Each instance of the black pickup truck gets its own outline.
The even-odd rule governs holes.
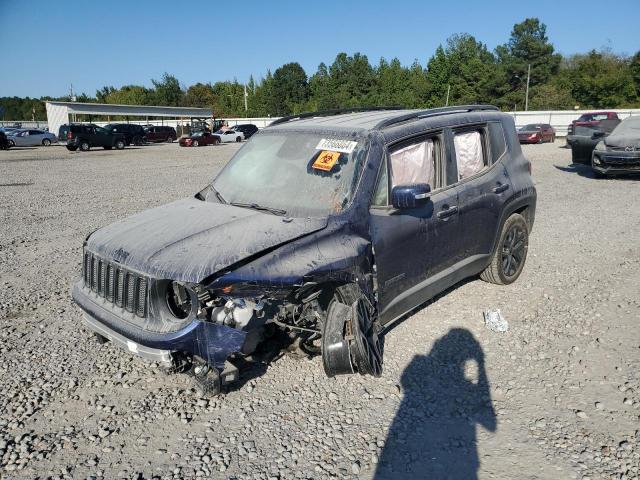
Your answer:
[[[83,151],[87,151],[92,147],[102,147],[109,150],[114,147],[119,150],[123,149],[126,144],[125,136],[121,133],[111,133],[104,128],[91,124],[65,124],[60,127],[58,137],[59,142],[66,144],[66,148],[71,151],[79,149]]]

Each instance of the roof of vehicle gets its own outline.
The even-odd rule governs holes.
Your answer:
[[[498,107],[487,105],[464,105],[423,110],[400,109],[396,107],[387,107],[364,109],[344,109],[313,112],[281,118],[269,124],[268,129],[293,126],[330,129],[335,128],[365,131],[370,130],[379,130],[400,123],[430,117],[477,111],[499,111]]]

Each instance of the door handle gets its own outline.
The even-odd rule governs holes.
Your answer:
[[[497,194],[502,193],[508,189],[509,188],[509,184],[498,184],[492,191]]]
[[[449,206],[449,207],[438,212],[437,215],[438,219],[445,219],[452,215],[453,215],[458,212],[458,207],[454,205],[453,206]]]

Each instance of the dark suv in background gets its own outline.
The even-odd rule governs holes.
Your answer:
[[[257,126],[252,124],[241,124],[232,127],[231,126],[232,130],[242,132],[244,135],[244,140],[248,139],[253,135],[259,130]]]
[[[140,213],[95,231],[83,242],[82,277],[73,288],[73,298],[84,312],[88,328],[128,351],[193,375],[200,392],[217,393],[222,385],[239,378],[238,369],[257,349],[289,348],[300,353],[321,355],[327,376],[355,373],[381,376],[383,361],[382,333],[389,324],[465,278],[478,275],[487,282],[502,285],[513,283],[523,271],[536,209],[536,191],[531,178],[531,166],[522,153],[512,117],[491,106],[476,105],[423,110],[370,109],[365,111],[346,110],[303,114],[277,120],[241,148],[206,188],[190,197]]]
[[[150,142],[172,142],[176,140],[177,136],[176,130],[172,127],[168,126],[149,126],[144,129],[145,141]]]
[[[145,132],[143,127],[139,125],[135,124],[124,124],[109,124],[104,127],[108,132],[115,134],[123,134],[125,139],[126,145],[130,145],[133,144],[137,146],[144,144]]]
[[[123,149],[126,144],[125,138],[123,134],[110,132],[104,128],[91,124],[65,124],[60,127],[58,135],[58,142],[65,145],[68,150],[73,151],[79,149],[83,151],[87,151],[92,147],[102,147],[109,150],[114,147],[119,150]]]

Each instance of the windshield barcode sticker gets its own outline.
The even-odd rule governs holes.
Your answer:
[[[350,154],[354,150],[357,145],[357,142],[353,141],[337,139],[328,139],[322,138],[316,147],[317,150],[325,150]]]

